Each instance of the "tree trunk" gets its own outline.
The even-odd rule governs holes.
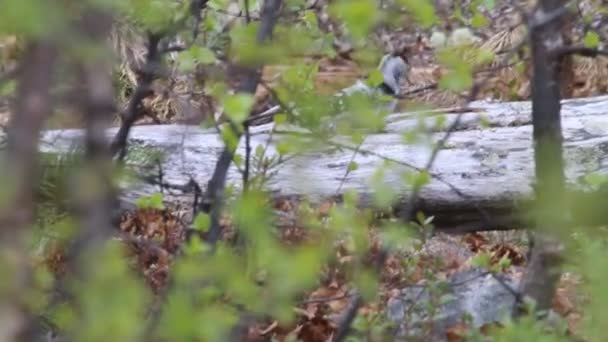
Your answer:
[[[560,243],[555,240],[556,230],[564,227],[567,212],[564,189],[565,183],[562,140],[560,90],[568,89],[570,85],[564,83],[572,80],[571,56],[556,58],[554,51],[564,44],[565,38],[562,33],[566,26],[569,15],[560,15],[544,24],[533,26],[530,31],[532,60],[534,72],[532,82],[532,111],[536,182],[534,215],[539,236],[533,248],[527,271],[522,280],[520,291],[525,298],[533,300],[536,304],[535,308],[542,311],[550,309],[561,270],[562,260]],[[536,22],[556,13],[565,6],[567,0],[540,0],[532,16]],[[519,302],[514,311],[515,316],[525,312],[525,307]]]

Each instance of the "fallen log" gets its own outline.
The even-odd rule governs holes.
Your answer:
[[[501,102],[479,101],[470,104],[469,111],[459,114],[452,109],[445,115],[447,128],[461,114],[459,124],[447,143],[441,150],[430,171],[432,179],[421,191],[415,207],[429,215],[434,215],[437,229],[453,232],[477,230],[512,229],[527,223],[516,212],[531,198],[534,175],[534,166],[530,102]],[[392,114],[388,117],[385,131],[367,136],[358,153],[353,153],[354,146],[343,139],[335,138],[335,144],[347,147],[341,150],[312,151],[294,156],[278,167],[276,174],[267,182],[267,187],[277,198],[306,197],[314,201],[339,196],[348,190],[356,190],[363,206],[371,206],[374,192],[369,179],[386,158],[396,166],[385,172],[383,182],[400,195],[397,209],[407,201],[411,190],[403,180],[403,171],[413,168],[423,169],[428,160],[432,150],[428,144],[409,145],[403,143],[403,133],[420,129],[420,119],[429,126],[431,140],[437,141],[444,137],[444,129],[431,127],[440,111]],[[129,138],[130,146],[142,146],[161,151],[165,155],[161,164],[163,181],[182,189],[165,195],[169,201],[190,203],[193,196],[186,185],[193,180],[204,188],[214,169],[217,159],[223,148],[223,142],[214,129],[202,129],[196,126],[155,125],[134,127]],[[572,184],[577,184],[581,177],[593,172],[604,173],[608,170],[608,96],[563,100],[562,119],[567,179]],[[42,151],[64,151],[82,138],[84,131],[71,129],[45,131],[42,138]],[[287,134],[278,127],[272,135],[275,126],[271,123],[251,128],[251,147],[268,144],[267,154],[277,154],[277,142]],[[152,182],[142,182],[124,188],[123,199],[130,203],[140,196],[158,192],[161,188]],[[234,164],[229,171],[228,182],[239,188],[243,179]],[[352,160],[359,165],[345,177],[346,169]],[[244,142],[241,142],[237,153],[244,154]],[[108,129],[108,136],[112,136],[117,129]]]

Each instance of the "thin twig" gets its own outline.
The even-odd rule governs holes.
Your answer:
[[[338,195],[342,188],[348,176],[350,175],[351,171],[351,165],[354,161],[356,157],[359,152],[359,150],[363,144],[365,140],[365,137],[354,149],[350,160],[348,164],[345,172],[343,177],[342,178],[338,187],[335,194]]]
[[[325,303],[333,301],[336,301],[344,299],[351,297],[355,295],[355,293],[345,293],[345,294],[337,296],[320,298],[309,299],[299,302],[303,305],[312,304]]]
[[[249,182],[251,155],[251,135],[249,125],[245,123],[244,127],[245,143],[245,164],[242,177],[243,177],[243,191],[247,193],[249,186]]]
[[[581,46],[563,46],[565,47],[558,48],[552,51],[554,58],[558,58],[567,55],[575,54],[586,57],[608,56],[608,50],[604,49],[596,48]]]
[[[155,71],[160,67],[160,57],[159,44],[162,36],[154,33],[148,33],[147,53],[145,67],[145,71],[139,80],[136,88],[129,102],[122,119],[121,125],[112,142],[111,149],[113,155],[118,154],[120,161],[124,160],[127,152],[127,140],[132,126],[139,117],[139,109],[144,98],[148,96],[151,85],[156,77]]]

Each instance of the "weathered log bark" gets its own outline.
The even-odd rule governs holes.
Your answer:
[[[534,156],[532,145],[531,102],[475,102],[470,105],[478,110],[464,113],[461,124],[439,156],[431,171],[433,179],[421,192],[416,207],[430,215],[435,215],[437,228],[455,232],[462,231],[518,228],[525,223],[514,214],[533,195],[532,186],[534,178]],[[352,150],[311,152],[291,159],[279,168],[268,184],[268,189],[277,197],[305,196],[313,200],[333,197],[348,190],[356,190],[359,194],[363,205],[369,205],[374,192],[368,181],[376,169],[381,166],[383,157],[420,168],[426,163],[431,149],[427,146],[406,145],[402,141],[402,133],[419,128],[416,112],[389,115],[385,132],[368,136],[359,150],[372,153],[358,153],[354,158],[359,167],[340,184],[353,154]],[[167,126],[135,126],[130,137],[130,146],[145,146],[163,151],[166,159],[162,162],[163,182],[185,186],[191,178],[202,185],[207,183],[224,146],[219,136],[212,130],[205,130],[195,126]],[[608,96],[563,100],[562,119],[567,179],[573,183],[587,173],[608,171],[608,119]],[[56,130],[46,132],[42,138],[44,151],[64,151],[84,135],[81,130]],[[402,165],[390,172],[386,172],[385,182],[402,194],[402,202],[408,198],[408,189],[402,179],[402,171],[408,168]],[[136,186],[131,185],[125,188],[122,198],[130,203],[139,196],[159,191],[158,186],[145,182]],[[252,128],[251,147],[266,143],[273,126],[269,124]],[[174,192],[166,194],[165,198],[171,201],[191,202],[193,193]],[[228,173],[228,181],[239,189],[242,179],[234,164]],[[267,153],[276,154],[276,141],[283,137],[275,132]],[[431,135],[434,140],[440,139],[444,133],[438,130]],[[446,114],[449,123],[459,114]],[[433,122],[435,114],[428,114],[428,123]],[[237,153],[244,154],[244,142]],[[112,135],[116,129],[110,129],[107,134]]]

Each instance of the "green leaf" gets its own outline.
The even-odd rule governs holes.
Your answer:
[[[488,21],[486,17],[482,14],[480,12],[476,12],[472,18],[471,19],[471,23],[472,27],[476,28],[480,28],[484,27],[488,25]]]
[[[469,88],[473,85],[473,79],[470,73],[460,70],[455,71],[450,71],[443,75],[439,82],[439,86],[443,89],[450,90],[455,92],[459,92],[465,90]]]
[[[433,25],[437,22],[437,18],[435,12],[434,6],[430,1],[426,0],[399,0],[399,3],[404,6],[413,13],[415,20],[421,24],[424,28],[428,28]]]
[[[195,59],[200,63],[205,64],[211,64],[215,62],[216,61],[216,57],[213,51],[212,52],[209,48],[203,47],[196,47],[196,48],[192,50],[192,54]]]
[[[375,22],[378,18],[378,10],[376,1],[370,0],[340,0],[332,4],[331,3],[329,10],[332,15],[342,20],[345,24],[349,31],[356,39],[365,37],[369,32]]]
[[[483,0],[483,4],[486,8],[490,10],[494,9],[496,4],[495,5],[495,0]]]
[[[592,31],[588,31],[585,36],[584,39],[584,44],[586,47],[595,48],[599,45],[600,41],[599,36],[596,32]]]
[[[391,251],[406,248],[412,245],[413,241],[413,237],[412,230],[408,229],[401,224],[393,223],[387,223],[383,228],[379,235],[380,239],[385,247]]]
[[[228,148],[232,150],[236,150],[237,147],[239,142],[239,138],[236,133],[235,133],[231,127],[226,127],[226,128],[222,130],[222,137],[224,142]]]
[[[287,115],[285,114],[276,114],[274,117],[274,121],[275,125],[279,125],[284,124],[287,120]]]
[[[440,87],[451,91],[458,92],[468,89],[473,85],[473,81],[471,65],[463,60],[462,56],[462,48],[451,48],[440,51],[438,54],[438,59],[441,64],[446,66],[449,71],[443,75],[439,82]]]
[[[200,239],[200,237],[196,235],[193,235],[189,242],[185,245],[183,250],[185,254],[190,256],[200,254],[198,255],[208,252],[211,248],[211,246]]]
[[[507,268],[511,266],[511,260],[505,253],[505,256],[504,254],[496,265],[496,269],[498,272],[506,270]]]
[[[7,96],[8,96],[14,93],[16,89],[16,82],[13,80],[12,80],[5,82],[5,84],[1,85],[0,86],[0,96],[4,97]]]
[[[304,20],[310,28],[314,29],[318,28],[318,22],[317,17],[314,11],[310,10],[308,11],[306,11],[304,15]]]
[[[18,0],[4,0],[2,3],[2,11],[0,11],[0,35],[9,34],[16,34],[23,37],[47,37],[52,35],[65,28],[67,17],[67,13],[64,8],[52,2],[41,0],[30,0],[26,1]]]
[[[351,161],[348,165],[348,172],[351,172],[357,170],[359,166],[357,162],[353,161]]]
[[[368,84],[372,86],[376,86],[380,84],[385,80],[381,71],[377,69],[375,69],[371,71],[367,81]]]
[[[150,206],[149,203],[150,202],[148,197],[141,197],[136,200],[136,206],[140,209],[144,209],[149,207]]]
[[[606,175],[598,173],[589,173],[585,175],[584,175],[583,179],[585,183],[592,186],[593,187],[598,187],[604,184],[608,183],[608,175]]]
[[[133,341],[144,332],[142,326],[144,320],[140,318],[146,310],[146,304],[150,299],[149,292],[135,276],[125,260],[123,246],[115,242],[105,244],[102,250],[93,249],[85,251],[83,258],[95,267],[87,271],[87,281],[78,283],[70,282],[72,293],[76,297],[73,302],[78,303],[77,308],[72,305],[73,314],[66,330],[70,332],[75,341],[101,341],[108,340],[114,337],[121,341]]]
[[[176,60],[177,66],[179,71],[184,72],[189,72],[194,70],[196,66],[195,60],[191,57],[191,55],[185,52],[180,54],[179,54]]]
[[[158,192],[153,194],[152,194],[149,199],[149,203],[150,207],[161,210],[164,209],[163,198],[163,194]]]
[[[375,277],[371,271],[366,270],[357,274],[355,281],[362,297],[363,297],[365,301],[369,301],[376,297],[378,293],[378,286],[379,286],[377,277]]]
[[[370,184],[373,190],[374,196],[374,202],[377,206],[382,207],[386,207],[392,204],[395,199],[397,195],[397,189],[391,186],[386,182],[385,170],[383,167],[379,167],[371,177]]]
[[[491,265],[491,256],[487,253],[478,253],[478,254],[474,256],[471,260],[472,267],[473,266],[489,269]]]
[[[256,146],[255,152],[255,156],[258,158],[262,158],[264,156],[264,152],[265,150],[263,145],[260,144]]]
[[[149,196],[143,196],[137,199],[136,202],[136,206],[141,209],[152,208],[161,210],[165,208],[163,202],[163,197],[162,193],[155,193]]]
[[[406,183],[411,186],[416,188],[420,188],[429,183],[431,178],[430,179],[430,174],[426,171],[422,170],[424,171],[417,172],[413,172],[409,171],[404,174]]]
[[[254,103],[254,99],[252,95],[244,93],[240,93],[233,95],[229,95],[224,98],[223,104],[225,112],[231,120],[238,124],[239,124],[246,120]]]
[[[199,213],[195,218],[193,223],[193,227],[197,230],[202,232],[206,232],[209,229],[210,225],[210,218],[208,214],[204,213]]]
[[[244,158],[242,154],[236,153],[233,158],[233,163],[234,161],[235,165],[239,167],[243,165],[243,162]]]
[[[288,142],[282,141],[277,144],[276,148],[279,155],[284,155],[290,152],[291,150],[291,146]]]

